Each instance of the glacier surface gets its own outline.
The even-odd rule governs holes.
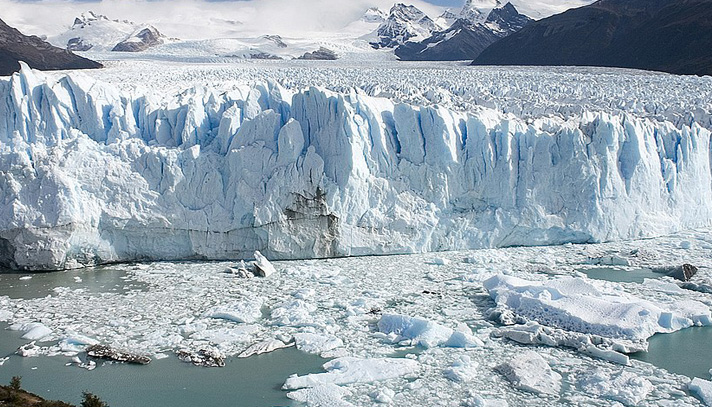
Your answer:
[[[256,249],[270,258],[283,259],[405,253],[491,247],[591,242],[660,235],[711,224],[710,130],[694,120],[687,124],[633,113],[595,110],[557,117],[544,115],[531,119],[483,107],[462,110],[446,103],[417,106],[387,97],[374,97],[355,86],[337,92],[320,87],[287,86],[271,79],[195,85],[176,91],[120,87],[77,73],[49,76],[24,68],[20,73],[0,81],[0,265],[18,269],[64,269],[102,263],[138,260],[217,259],[249,258]]]

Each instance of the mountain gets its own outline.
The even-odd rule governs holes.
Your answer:
[[[529,17],[520,14],[509,1],[506,5],[492,9],[482,22],[475,22],[471,19],[459,18],[448,29],[434,33],[431,37],[418,42],[410,41],[396,48],[395,55],[402,60],[414,60],[447,61],[466,60],[475,58],[486,48],[501,38],[516,32],[532,21]],[[472,9],[472,3],[468,3],[459,15],[467,15]]]
[[[152,26],[148,26],[138,30],[133,33],[126,39],[113,46],[112,51],[127,52],[139,52],[144,51],[153,46],[164,44],[164,36],[158,32],[156,28]]]
[[[102,68],[101,64],[76,55],[69,51],[55,47],[36,36],[25,36],[17,30],[7,25],[4,21],[0,20],[0,76],[7,76],[20,70],[19,61],[23,61],[33,68],[43,70],[81,69]]]
[[[408,42],[396,48],[395,53],[400,60],[409,60],[452,61],[472,59],[490,45],[500,38],[493,31],[481,24],[474,24],[459,18],[451,27],[446,30],[435,33],[431,37],[419,42]]]
[[[53,44],[74,51],[129,51],[136,52],[163,43],[164,36],[160,34],[155,27],[145,24],[139,24],[126,20],[113,20],[104,15],[96,14],[92,11],[88,11],[75,18],[73,23],[69,30],[49,39]]]
[[[712,75],[712,0],[601,0],[591,5],[571,10],[533,23],[516,33],[493,44],[474,60],[473,65],[557,65],[602,66],[655,70],[679,74]]]
[[[388,17],[379,27],[376,32],[376,40],[370,43],[375,48],[394,48],[412,39],[422,39],[430,37],[432,33],[440,30],[443,28],[437,24],[427,15],[415,6],[398,3],[390,9]]]

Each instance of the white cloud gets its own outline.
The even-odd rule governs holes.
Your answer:
[[[1,18],[7,23],[28,34],[53,36],[65,31],[80,13],[90,10],[113,19],[129,20],[139,23],[151,23],[166,35],[186,39],[255,35],[260,34],[303,35],[310,32],[335,32],[359,18],[368,7],[377,6],[387,11],[396,0],[256,0],[211,2],[200,0],[104,0],[97,2],[83,2],[59,0],[44,0],[29,2],[10,0],[0,0]],[[412,0],[407,3],[416,5],[431,15],[438,15],[443,9],[420,0]]]

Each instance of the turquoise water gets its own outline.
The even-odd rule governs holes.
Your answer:
[[[131,280],[125,268],[115,268],[111,266],[103,266],[89,269],[39,273],[21,273],[0,269],[0,295],[7,296],[14,299],[23,299],[42,298],[54,293],[55,287],[67,287],[74,290],[83,289],[91,293],[124,293],[134,290],[144,291],[148,286],[144,283]],[[23,280],[27,277],[32,279]]]
[[[319,357],[301,352],[292,347],[265,354],[244,359],[232,358],[227,360],[225,368],[203,368],[179,361],[176,356],[154,361],[145,366],[98,362],[97,369],[90,371],[74,366],[64,366],[70,360],[65,357],[38,357],[26,358],[14,355],[0,368],[0,383],[8,383],[13,376],[22,376],[23,388],[48,399],[56,399],[79,404],[83,390],[96,394],[112,407],[164,406],[169,407],[181,407],[290,406],[291,402],[280,388],[288,376],[294,373],[302,374],[323,372],[321,366],[327,361]],[[3,327],[0,331],[0,355],[7,356],[27,340],[20,339],[20,333],[8,330]]]
[[[630,355],[635,359],[648,362],[671,372],[691,377],[697,377],[708,380],[710,379],[710,369],[712,369],[712,327],[692,327],[668,334],[658,334],[649,339],[649,352],[641,352]]]
[[[593,267],[578,270],[584,273],[590,278],[595,279],[615,282],[638,283],[643,283],[645,278],[652,279],[657,279],[663,276],[662,274],[653,272],[651,269],[635,269],[629,270],[621,268],[611,267]]]
[[[98,362],[97,369],[90,371],[74,366],[65,366],[70,361],[66,356],[25,358],[14,354],[17,347],[29,342],[20,338],[21,333],[6,329],[8,324],[0,324],[0,357],[11,356],[0,368],[0,383],[8,383],[13,376],[22,376],[22,387],[45,398],[79,404],[83,391],[89,391],[99,396],[112,407],[164,406],[169,407],[288,406],[292,404],[281,387],[287,377],[294,373],[303,374],[323,372],[322,365],[327,361],[315,355],[303,353],[292,347],[245,359],[229,358],[224,368],[203,368],[182,362],[172,355],[166,359],[156,360],[145,366]],[[20,273],[0,274],[0,296],[26,299],[41,298],[53,294],[54,287],[67,287],[74,290],[83,289],[93,293],[125,293],[135,290],[151,290],[149,285],[132,280],[125,269],[106,266],[76,271],[41,273]],[[32,279],[19,279],[30,275]]]

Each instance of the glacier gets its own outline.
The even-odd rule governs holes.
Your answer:
[[[383,97],[373,97],[355,86],[338,92],[319,87],[288,88],[273,80],[226,82],[221,86],[196,85],[177,91],[126,89],[77,73],[47,75],[24,67],[20,73],[0,80],[0,265],[14,269],[53,270],[135,260],[248,259],[256,249],[272,259],[317,258],[513,246],[595,242],[655,236],[710,225],[712,190],[710,130],[694,122],[687,125],[620,112],[586,111],[565,117],[545,116],[529,119],[483,107],[461,111],[446,105],[418,106]]]

